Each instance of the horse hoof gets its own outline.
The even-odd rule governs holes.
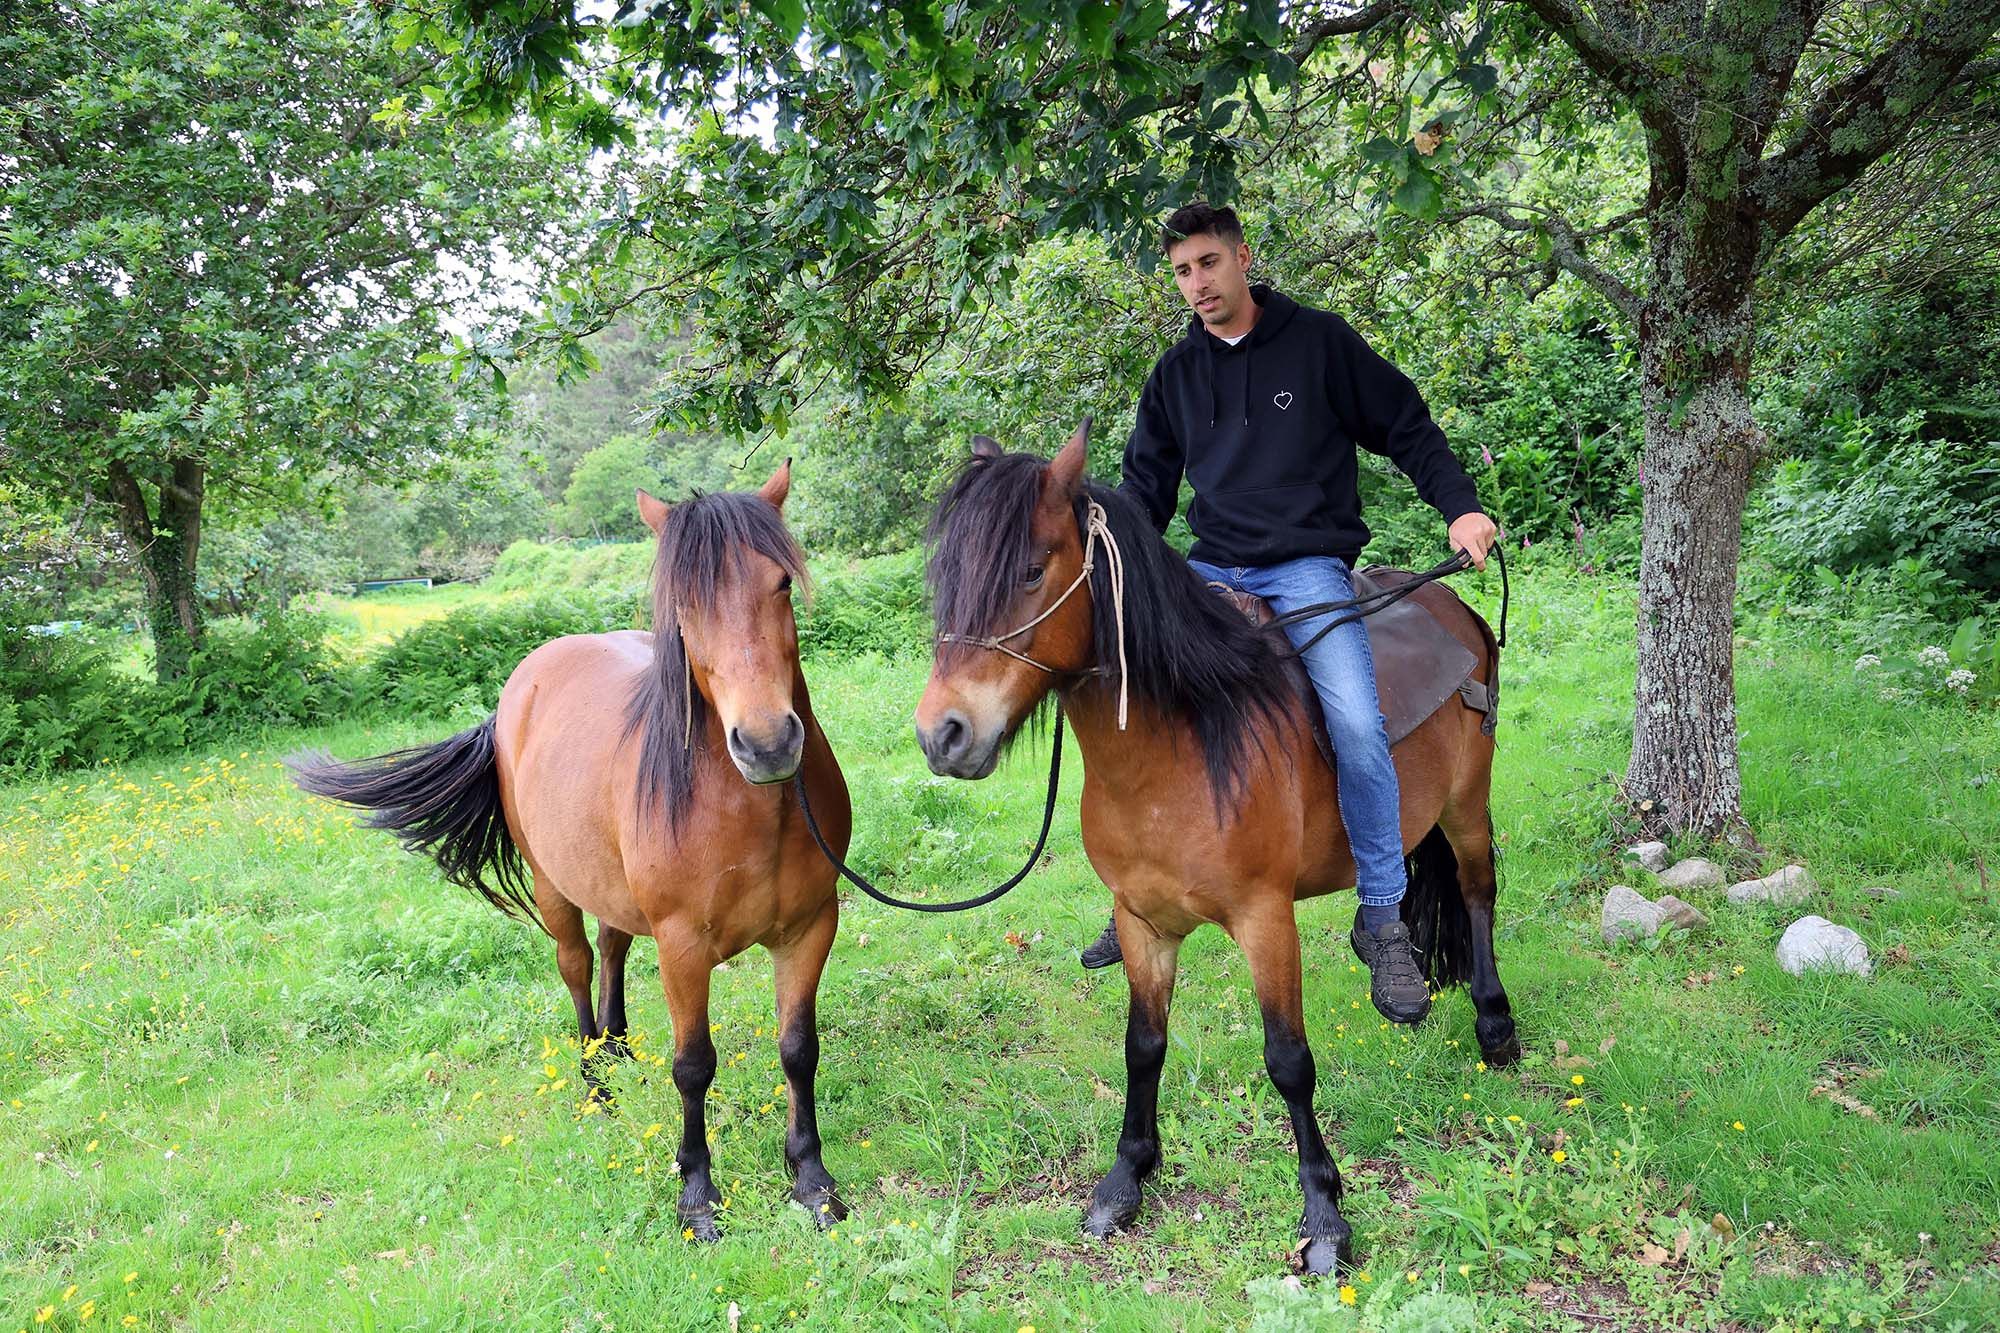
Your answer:
[[[1523,1052],[1518,1037],[1510,1036],[1505,1042],[1491,1049],[1482,1050],[1483,1061],[1490,1068],[1501,1068],[1515,1063],[1521,1059]]]
[[[1299,1272],[1310,1275],[1323,1276],[1352,1266],[1352,1252],[1351,1233],[1336,1236],[1302,1237],[1290,1256],[1291,1265]]]
[[[849,1209],[831,1189],[815,1192],[806,1196],[794,1196],[795,1200],[807,1211],[819,1229],[825,1230],[849,1217]]]
[[[1095,1202],[1087,1211],[1082,1224],[1082,1231],[1093,1238],[1102,1240],[1128,1228],[1135,1219],[1138,1211],[1136,1206],[1120,1202],[1113,1203]]]
[[[681,1219],[683,1223],[683,1238],[694,1243],[707,1244],[719,1242],[722,1236],[712,1212],[704,1212],[697,1214],[682,1214]]]

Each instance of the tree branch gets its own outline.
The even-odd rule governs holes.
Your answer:
[[[1351,14],[1328,16],[1304,25],[1298,32],[1297,39],[1288,52],[1295,64],[1303,65],[1319,46],[1332,37],[1365,32],[1389,20],[1407,14],[1406,0],[1378,0]]]
[[[1804,117],[1804,129],[1790,145],[1757,166],[1748,192],[1751,205],[1761,216],[1767,245],[1785,237],[1817,204],[1849,184],[1907,133],[1916,120],[1954,83],[2000,28],[2000,0],[1945,0],[1910,19],[1907,32],[1865,66],[1826,90]]]
[[[1657,77],[1647,51],[1593,21],[1576,0],[1522,0],[1542,22],[1574,50],[1584,63],[1637,106],[1651,99]]]
[[[1619,276],[1586,255],[1585,236],[1595,236],[1644,216],[1645,209],[1630,210],[1611,223],[1580,233],[1563,217],[1538,207],[1501,201],[1489,201],[1440,214],[1442,221],[1457,221],[1472,217],[1482,217],[1511,233],[1526,234],[1541,228],[1550,238],[1549,264],[1568,271],[1599,292],[1636,324],[1642,303],[1639,294]],[[1518,217],[1510,210],[1534,211],[1540,221]]]

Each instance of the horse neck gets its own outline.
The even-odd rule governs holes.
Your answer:
[[[1148,773],[1157,775],[1163,752],[1180,750],[1199,754],[1199,741],[1185,720],[1167,715],[1136,696],[1129,699],[1126,723],[1121,730],[1118,717],[1118,690],[1114,679],[1099,677],[1063,688],[1059,697],[1088,773],[1118,791],[1139,795]]]

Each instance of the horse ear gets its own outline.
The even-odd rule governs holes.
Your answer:
[[[758,496],[781,512],[789,493],[791,461],[788,457],[773,473],[760,489]]]
[[[1074,497],[1084,474],[1087,461],[1087,447],[1093,418],[1086,415],[1073,436],[1050,462],[1049,469],[1053,483],[1065,498]]]
[[[648,527],[657,537],[662,531],[670,509],[669,505],[653,496],[642,487],[637,489],[636,496],[637,506],[641,517]]]
[[[1001,446],[992,438],[984,434],[974,434],[971,438],[971,449],[974,457],[989,460],[999,458],[1002,453]]]

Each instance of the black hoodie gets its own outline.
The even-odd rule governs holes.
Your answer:
[[[1146,382],[1123,461],[1123,489],[1142,502],[1161,531],[1174,516],[1184,469],[1196,495],[1187,516],[1196,535],[1192,557],[1220,566],[1260,566],[1308,555],[1333,555],[1353,564],[1369,537],[1358,496],[1356,444],[1389,458],[1413,480],[1420,496],[1450,521],[1480,508],[1475,487],[1451,451],[1413,382],[1373,350],[1336,314],[1303,306],[1262,284],[1250,289],[1262,312],[1249,335],[1233,346],[1216,337],[1195,317],[1187,334],[1161,358]]]

